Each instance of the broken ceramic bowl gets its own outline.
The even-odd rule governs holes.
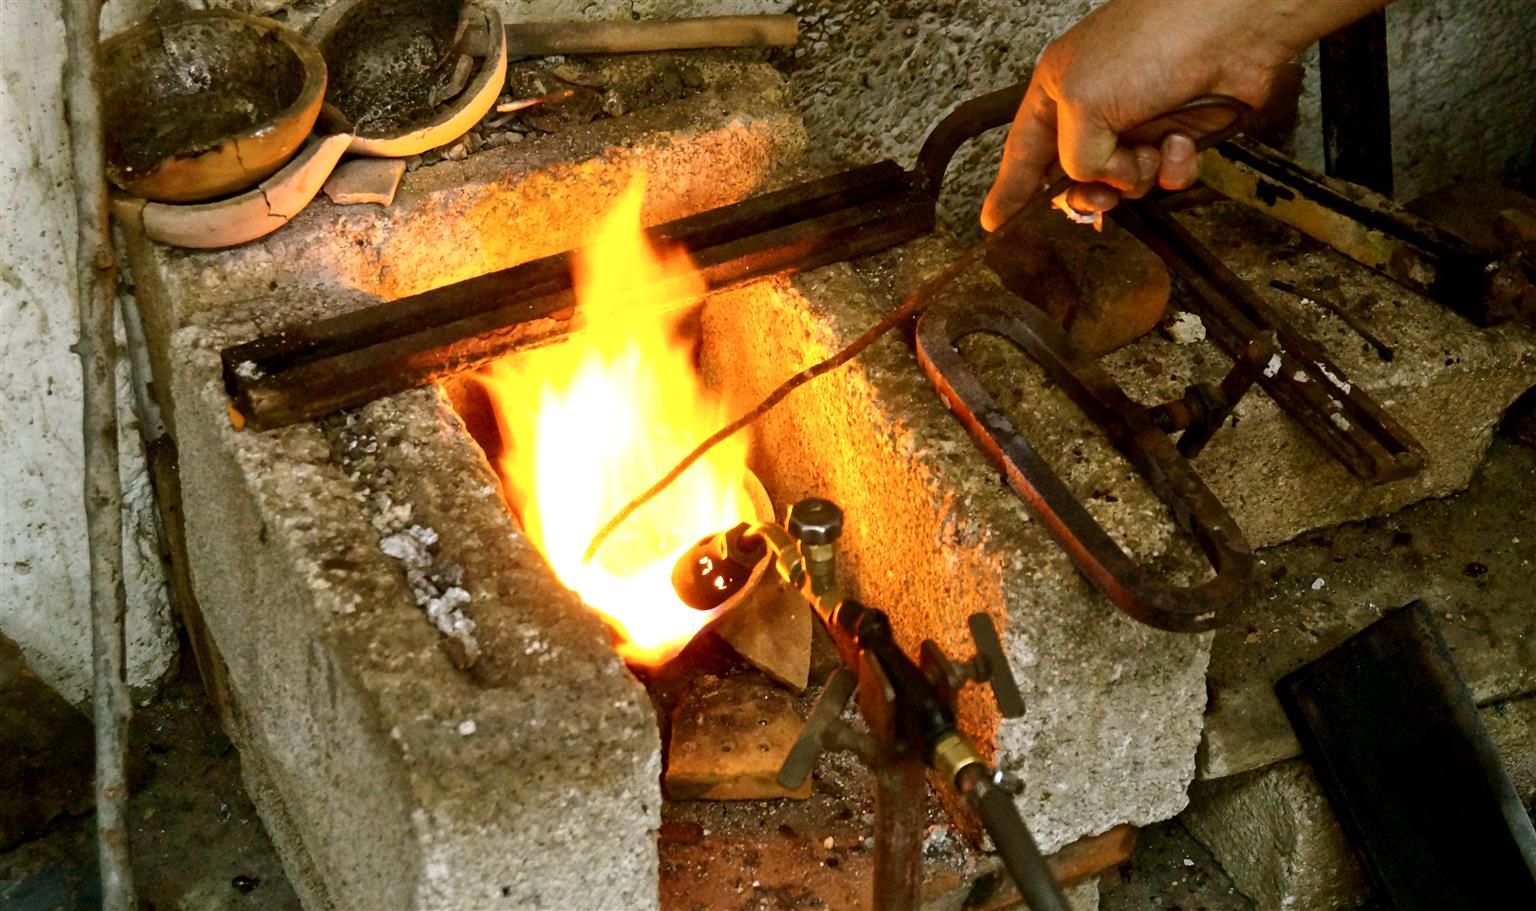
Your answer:
[[[332,75],[328,99],[354,126],[351,153],[383,157],[405,157],[447,144],[461,137],[491,109],[505,84],[507,60],[505,34],[499,14],[492,8],[467,0],[342,0],[317,19],[308,32],[320,48]]]
[[[182,13],[142,24],[105,42],[101,50],[103,98],[109,179],[123,190],[146,199],[176,203],[195,202],[246,190],[277,172],[302,146],[320,111],[326,89],[326,65],[318,50],[300,35],[271,20],[227,10],[207,10]]]
[[[114,198],[114,213],[121,219],[138,219],[146,236],[158,242],[189,248],[206,249],[227,247],[249,242],[277,230],[301,212],[319,191],[352,141],[351,134],[317,135],[278,172],[247,192],[208,202],[184,204],[149,202],[123,197]]]

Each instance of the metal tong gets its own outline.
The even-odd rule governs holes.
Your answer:
[[[1270,351],[1261,338],[1220,388],[1198,390],[1154,413],[1132,401],[1102,368],[1075,353],[1064,332],[1036,307],[952,302],[929,311],[917,324],[916,345],[919,362],[942,399],[1083,574],[1129,616],[1159,629],[1193,633],[1219,625],[1222,608],[1239,597],[1251,578],[1253,554],[1239,527],[1186,460],[1206,442],[1257,376]],[[983,332],[1007,339],[1040,364],[1143,476],[1183,529],[1194,537],[1215,573],[1211,579],[1191,587],[1175,586],[1147,571],[1123,551],[996,404],[959,353],[957,345],[966,336]],[[1124,141],[1157,145],[1172,130],[1188,131],[1202,149],[1237,134],[1248,106],[1225,96],[1207,96],[1126,132]],[[1031,206],[1039,208],[1074,185],[1057,164]],[[1022,221],[1015,215],[992,242],[1008,242],[1009,227]],[[1185,431],[1177,449],[1164,433],[1171,427]]]

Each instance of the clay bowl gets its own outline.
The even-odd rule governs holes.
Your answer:
[[[103,93],[109,179],[120,188],[142,198],[170,202],[200,201],[248,189],[278,171],[303,144],[319,113],[326,88],[326,66],[318,50],[303,37],[273,21],[226,10],[208,10],[180,14],[144,24],[112,38],[102,46]]]
[[[456,140],[483,118],[495,102],[505,82],[507,60],[505,34],[499,14],[493,8],[464,0],[343,0],[319,16],[307,32],[323,53],[332,79],[327,100],[351,122],[355,138],[349,152],[386,158],[414,155]],[[462,87],[454,80],[456,65],[468,64],[468,74],[460,73]]]

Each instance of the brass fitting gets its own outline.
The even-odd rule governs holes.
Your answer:
[[[824,595],[836,586],[836,548],[832,543],[814,544],[802,542],[800,549],[805,562],[805,567],[810,587],[810,594],[813,598]]]
[[[961,771],[973,765],[981,765],[985,768],[986,762],[979,752],[960,733],[950,733],[941,739],[934,747],[931,766],[953,787],[958,788],[958,777]]]
[[[797,542],[786,530],[775,524],[765,524],[753,527],[752,533],[764,541],[774,558],[776,569],[783,580],[793,588],[797,590],[801,589],[805,576],[805,567]]]

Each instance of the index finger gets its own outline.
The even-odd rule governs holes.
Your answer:
[[[995,230],[1040,190],[1045,175],[1057,156],[1056,104],[1039,85],[1038,81],[1032,80],[1009,129],[997,177],[983,204],[981,218],[982,227],[989,232]]]

